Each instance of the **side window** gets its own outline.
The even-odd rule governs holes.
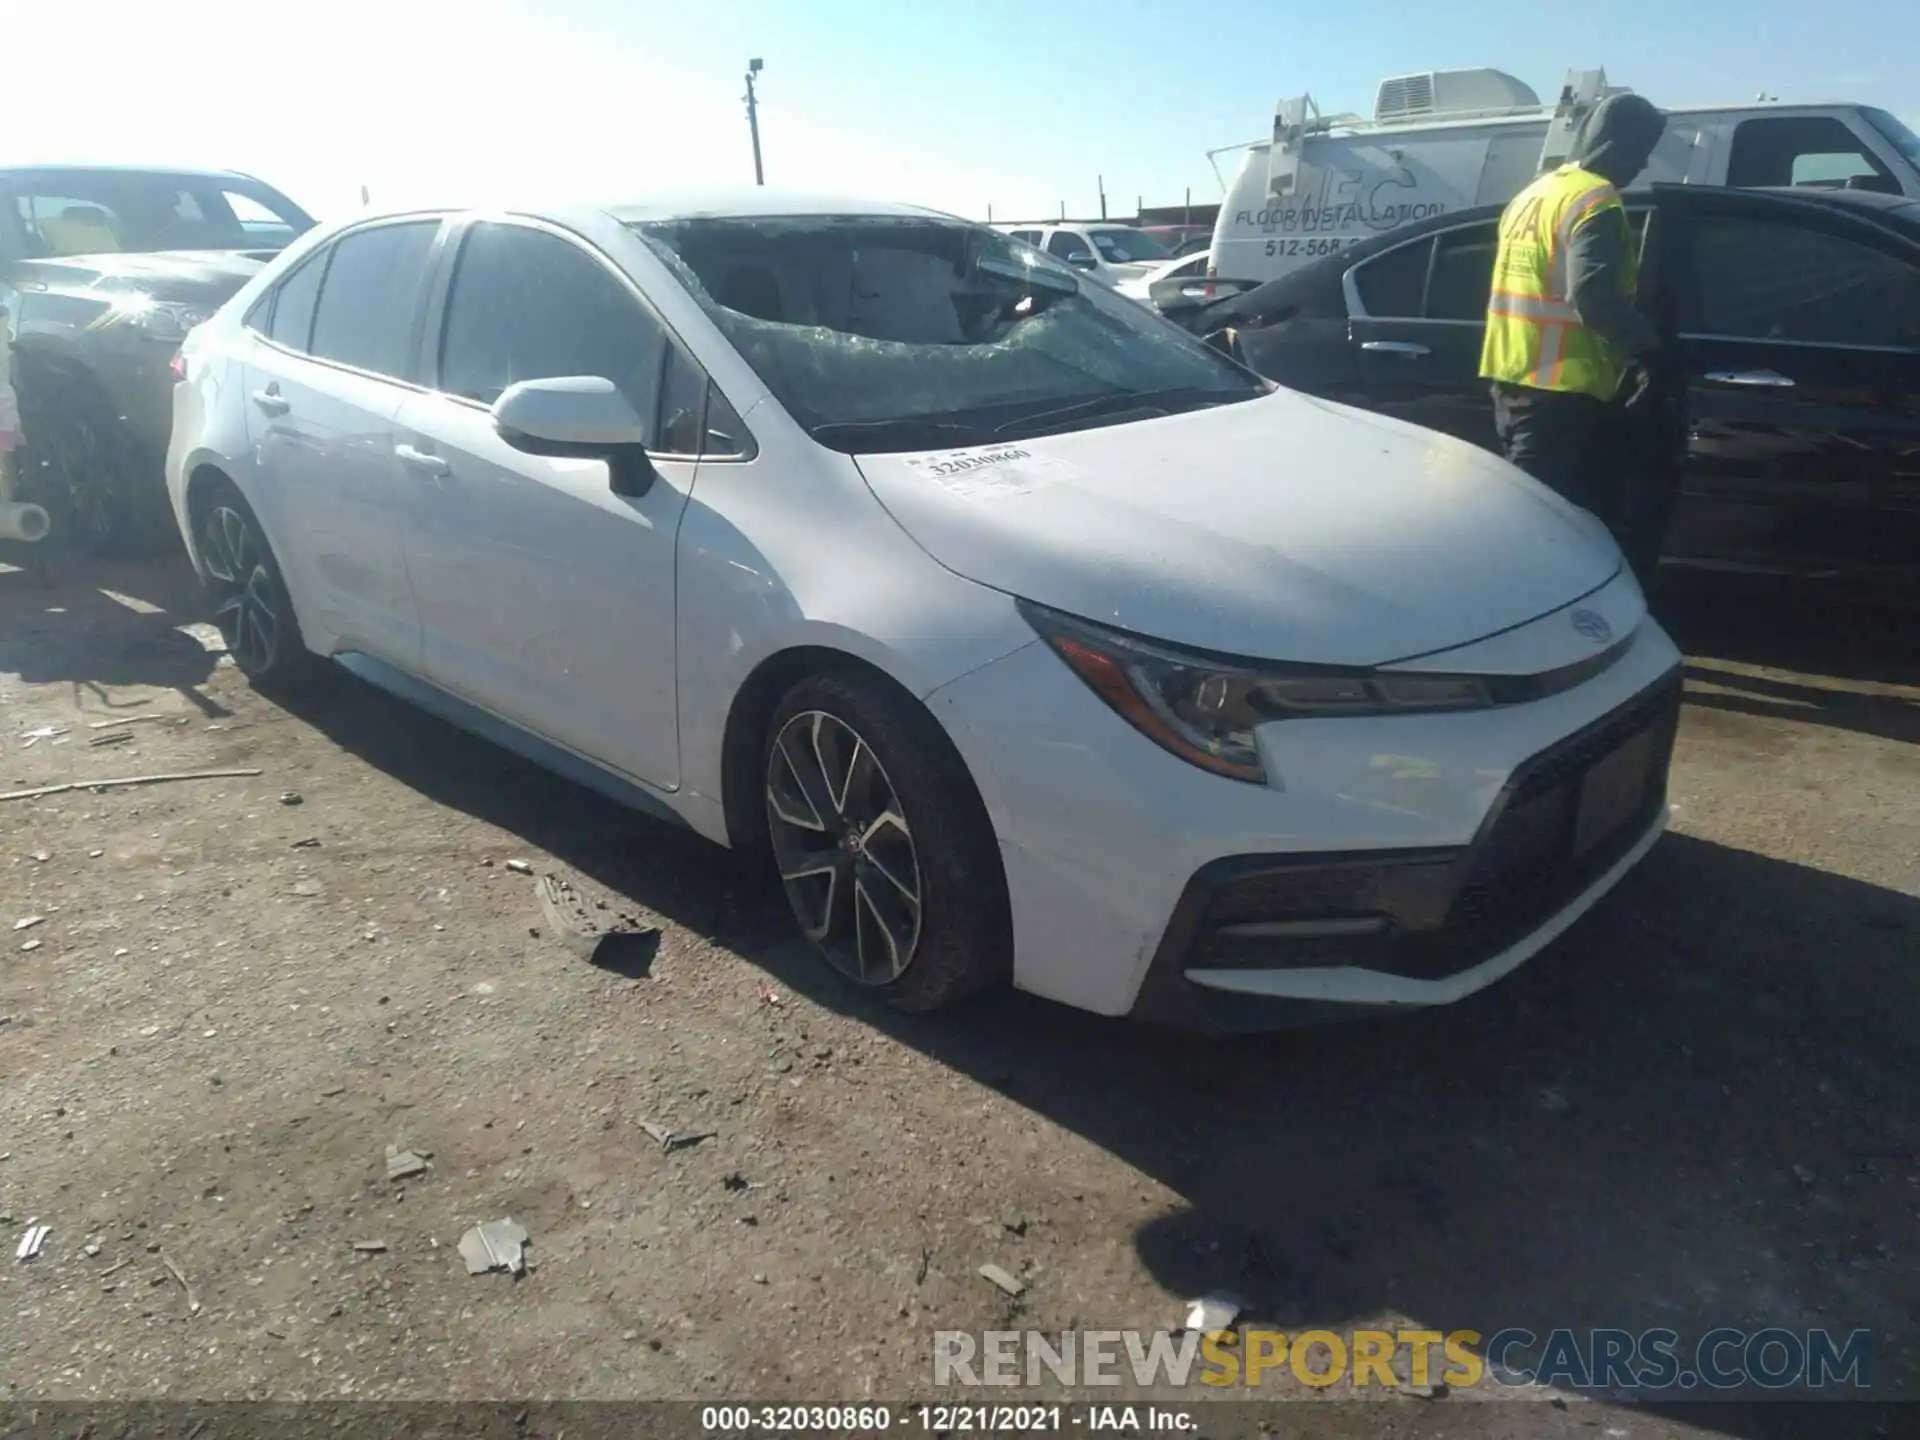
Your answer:
[[[1756,118],[1739,122],[1734,132],[1726,180],[1727,186],[1740,188],[1813,185],[1839,187],[1856,178],[1866,183],[1858,187],[1900,193],[1897,181],[1844,122],[1833,116]]]
[[[1047,252],[1063,259],[1076,252],[1089,252],[1091,248],[1085,240],[1077,234],[1066,231],[1055,231],[1049,238],[1046,246]]]
[[[1497,224],[1487,224],[1444,233],[1436,238],[1436,249],[1426,293],[1425,317],[1431,319],[1484,322],[1498,241]]]
[[[1355,282],[1367,315],[1376,318],[1410,318],[1420,316],[1429,258],[1433,246],[1429,239],[1391,249],[1376,257],[1361,263],[1355,275]]]
[[[228,190],[221,192],[221,197],[231,211],[248,244],[264,247],[285,247],[300,233],[298,227],[252,196]]]
[[[665,454],[699,456],[702,448],[701,436],[708,380],[703,370],[694,363],[675,345],[666,346],[666,371],[661,386],[658,450]]]
[[[707,458],[749,456],[753,449],[753,441],[742,420],[718,388],[709,382],[707,397],[706,428],[704,451]]]
[[[326,269],[327,254],[323,251],[298,266],[275,290],[266,333],[275,343],[297,352],[307,353],[312,337],[315,306]]]
[[[374,373],[403,378],[407,376],[417,307],[438,222],[426,221],[378,226],[349,233],[334,243],[312,321],[309,354]],[[276,304],[276,330],[281,312],[292,307]]]
[[[594,375],[614,382],[646,422],[650,448],[657,443],[657,413],[666,345],[664,330],[605,265],[579,245],[551,233],[515,225],[483,223],[473,226],[463,243],[448,302],[440,358],[440,388],[447,393],[490,405],[506,387],[523,380]]]
[[[1040,231],[1029,229],[1010,231],[1010,238],[1017,240],[1030,245],[1037,245],[1040,238]]]
[[[1682,331],[1726,338],[1786,340],[1839,345],[1920,346],[1920,273],[1913,264],[1847,236],[1800,224],[1729,216],[1702,216],[1693,225],[1686,281],[1675,287]]]

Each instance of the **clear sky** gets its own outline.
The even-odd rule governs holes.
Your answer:
[[[1116,215],[1147,204],[1220,198],[1205,151],[1266,133],[1277,98],[1311,91],[1325,111],[1369,111],[1379,78],[1424,69],[1497,66],[1550,95],[1566,68],[1596,66],[1662,105],[1752,99],[1761,89],[1784,100],[1852,99],[1884,106],[1920,129],[1920,5],[1911,0],[1345,0],[1299,4],[1272,0],[512,0],[98,0],[83,6],[13,0],[0,30],[0,159],[158,162],[250,170],[327,217],[358,206],[362,185],[381,203],[456,201],[537,190],[601,196],[752,181],[741,77],[750,54],[764,57],[761,129],[769,183],[921,202],[984,218],[1096,210],[1100,174]]]

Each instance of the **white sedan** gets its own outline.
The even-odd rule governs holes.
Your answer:
[[[328,660],[609,794],[777,866],[798,927],[848,980],[921,1010],[1002,981],[1091,1010],[1248,1027],[1357,1007],[1445,1004],[1488,984],[1538,950],[1616,883],[1662,833],[1679,659],[1600,524],[1470,444],[1276,389],[1157,317],[1041,253],[971,224],[908,207],[752,193],[742,199],[573,209],[365,214],[302,238],[185,342],[167,476],[178,520],[236,662],[257,686],[293,685]]]

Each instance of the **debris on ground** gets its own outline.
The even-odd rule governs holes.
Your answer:
[[[88,740],[89,748],[101,748],[131,742],[136,738],[130,730],[121,729],[109,731],[94,736]]]
[[[1011,1297],[1016,1298],[1025,1292],[1025,1285],[1002,1268],[992,1263],[981,1265],[978,1274]]]
[[[371,1254],[385,1253],[388,1248],[386,1242],[379,1240],[362,1240],[351,1243],[353,1250],[360,1253]]]
[[[759,1182],[753,1182],[747,1179],[743,1172],[735,1170],[723,1178],[723,1187],[730,1192],[745,1192],[765,1187]]]
[[[169,716],[157,713],[145,713],[93,722],[89,726],[90,730],[100,731],[137,724],[173,720],[183,724],[187,718],[183,716]]]
[[[290,790],[281,793],[279,797],[279,803],[284,806],[297,806],[303,804],[303,798],[299,792]]]
[[[23,943],[20,948],[23,953],[31,952],[41,948],[43,942],[38,939],[30,939]]]
[[[464,1234],[459,1243],[459,1249],[470,1276],[504,1268],[517,1276],[526,1270],[523,1249],[528,1240],[528,1233],[524,1227],[510,1217],[476,1226]]]
[[[31,853],[30,857],[36,864],[44,864],[50,861],[52,857],[50,852],[42,850]]]
[[[521,859],[509,859],[506,863],[506,868],[515,873],[530,876],[533,872],[532,866],[528,861]]]
[[[1004,1230],[1016,1237],[1025,1237],[1030,1223],[1026,1216],[1017,1212],[1010,1212],[1001,1217],[1000,1224]]]
[[[67,733],[67,727],[48,725],[25,732],[21,735],[21,748],[30,748],[43,739],[53,740]]]
[[[321,841],[316,837],[308,837],[292,842],[290,849],[306,849],[317,848],[321,847]]]
[[[669,1152],[693,1146],[716,1136],[717,1132],[707,1131],[676,1133],[665,1126],[651,1121],[642,1121],[641,1129],[657,1142],[663,1150]]]
[[[426,1172],[432,1168],[428,1161],[414,1152],[389,1145],[386,1149],[386,1174],[389,1181],[401,1181]]]
[[[783,1006],[784,1002],[783,998],[777,990],[770,985],[763,984],[758,987],[758,998],[760,1003],[775,1007]]]
[[[595,911],[607,909],[604,901],[591,907],[571,883],[552,874],[541,875],[536,888],[548,929],[569,951],[603,968],[617,969],[635,979],[633,957],[614,954],[644,939],[648,942],[644,955],[638,957],[637,969],[644,974],[658,938],[657,929],[641,925],[633,916],[621,915],[617,924],[606,924],[596,918]]]
[[[35,1223],[36,1218],[30,1218],[16,1250],[16,1261],[20,1262],[38,1258],[45,1240],[50,1233],[50,1226]]]
[[[1192,1301],[1185,1316],[1184,1330],[1205,1335],[1230,1330],[1244,1307],[1239,1297],[1223,1292],[1214,1292]]]
[[[80,780],[22,790],[0,793],[0,802],[46,797],[81,790],[103,791],[108,789],[197,780],[259,777],[263,772],[258,767],[186,772],[172,772],[93,780]]]
[[[189,1314],[198,1314],[201,1307],[197,1293],[185,1274],[173,1260],[163,1252],[157,1252],[163,1265],[182,1288],[186,1296]]]
[[[21,918],[15,921],[12,928],[16,932],[28,930],[44,922],[45,916],[37,914],[33,914]]]

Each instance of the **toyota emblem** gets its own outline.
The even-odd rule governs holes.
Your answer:
[[[1578,609],[1572,612],[1571,621],[1573,628],[1583,637],[1596,644],[1604,643],[1611,638],[1612,633],[1611,626],[1604,616],[1590,609]]]

